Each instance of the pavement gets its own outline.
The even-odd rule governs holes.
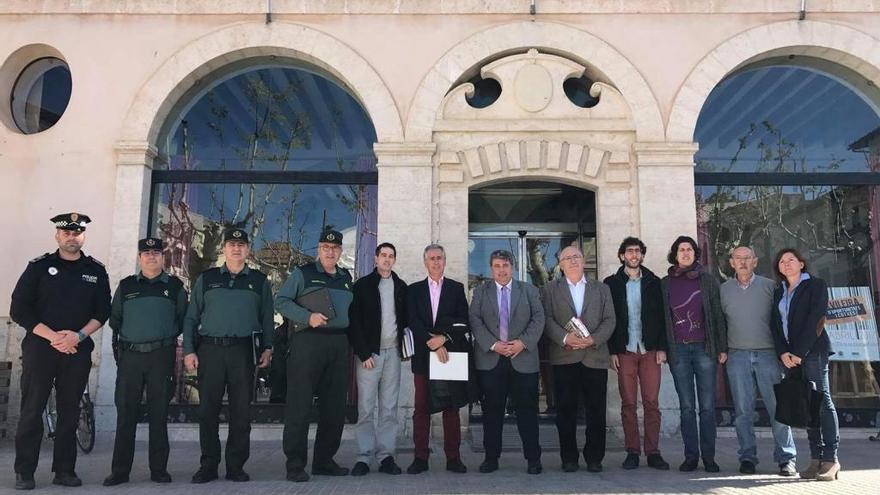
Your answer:
[[[661,451],[673,470],[663,472],[649,468],[643,463],[637,470],[625,471],[620,466],[625,455],[618,438],[611,434],[603,473],[589,473],[584,469],[574,473],[562,473],[557,452],[546,449],[543,456],[544,474],[528,475],[520,452],[514,448],[515,426],[506,425],[505,450],[500,461],[500,470],[489,475],[476,472],[483,456],[471,444],[472,435],[467,435],[462,446],[462,458],[470,471],[465,475],[446,472],[442,453],[442,439],[432,439],[432,450],[441,454],[431,456],[429,471],[420,475],[389,476],[373,470],[365,477],[334,477],[315,476],[307,483],[286,482],[279,429],[270,429],[253,437],[263,438],[277,433],[277,439],[252,441],[250,459],[245,467],[253,481],[236,483],[221,479],[205,485],[194,485],[189,482],[199,463],[198,442],[173,440],[169,470],[175,482],[162,485],[151,483],[146,462],[147,444],[139,439],[130,483],[110,488],[101,487],[102,479],[108,475],[112,450],[112,433],[99,433],[94,452],[78,457],[77,472],[84,482],[83,488],[64,488],[51,485],[51,441],[44,442],[36,477],[37,489],[32,493],[133,494],[185,495],[192,494],[230,495],[237,494],[374,494],[378,495],[413,494],[548,494],[601,493],[614,494],[637,493],[787,494],[810,494],[869,495],[880,494],[880,442],[869,441],[867,437],[876,431],[846,429],[842,431],[840,458],[843,468],[838,481],[827,483],[779,477],[771,458],[772,441],[766,431],[759,431],[758,448],[763,461],[758,464],[758,475],[738,475],[737,442],[732,428],[719,428],[716,459],[723,471],[712,475],[701,470],[690,473],[679,472],[676,467],[683,460],[680,438],[661,438]],[[12,468],[14,456],[12,440],[0,440],[0,476],[0,494],[13,494],[14,476]],[[348,425],[336,461],[347,468],[355,463],[356,448],[352,428]],[[808,464],[808,445],[802,430],[796,436],[798,451],[805,454],[798,461],[799,469]],[[396,460],[404,470],[412,459],[412,445],[402,445]],[[542,428],[542,436],[554,433],[552,429]]]

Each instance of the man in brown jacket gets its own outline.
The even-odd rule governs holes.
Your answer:
[[[606,401],[608,370],[610,359],[607,343],[615,328],[615,316],[610,290],[606,285],[586,278],[584,274],[584,256],[576,246],[568,246],[558,256],[564,276],[546,285],[543,301],[545,312],[545,334],[550,338],[549,357],[553,365],[554,385],[557,401],[557,416],[556,421],[559,437],[562,468],[565,472],[575,472],[579,469],[576,433],[576,425],[579,395],[584,397],[587,424],[585,444],[583,452],[588,471],[601,473],[606,441]],[[589,334],[586,338],[565,328],[576,318],[585,326]]]

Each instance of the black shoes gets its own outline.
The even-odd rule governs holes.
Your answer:
[[[720,472],[720,466],[712,459],[703,459],[704,468],[706,472],[713,473]]]
[[[309,474],[304,471],[304,469],[296,469],[298,470],[288,471],[286,477],[287,480],[293,482],[306,482],[310,480]]]
[[[212,469],[203,467],[200,467],[198,471],[192,476],[191,483],[197,484],[201,484],[210,482],[218,479],[218,474],[216,469]]]
[[[107,487],[114,486],[129,482],[129,474],[112,473],[103,480],[103,486]]]
[[[366,463],[362,462],[357,462],[353,467],[351,471],[351,476],[363,476],[369,473],[370,469]]]
[[[577,461],[573,461],[571,462],[563,462],[562,464],[562,468],[563,472],[567,472],[567,473],[579,471],[579,465]]]
[[[413,475],[422,473],[429,470],[428,461],[423,459],[415,458],[411,464],[407,469],[407,473]]]
[[[56,473],[53,480],[53,484],[58,485],[69,487],[78,487],[82,485],[81,479],[73,472],[67,473]]]
[[[527,473],[534,475],[541,474],[543,469],[541,461],[528,461]]]
[[[754,462],[745,460],[747,461],[741,461],[739,469],[739,473],[750,475],[756,473],[756,466]]]
[[[622,468],[626,470],[631,470],[639,468],[640,459],[639,454],[632,453],[628,453],[623,463],[622,464]]]
[[[35,487],[35,481],[33,475],[31,475],[16,473],[16,477],[15,490],[33,490]]]
[[[167,471],[155,471],[151,473],[150,478],[153,482],[160,483],[169,483],[173,481],[170,475]]]
[[[692,457],[686,457],[678,469],[682,472],[690,472],[695,471],[697,467],[699,462],[698,458]]]
[[[231,471],[227,471],[224,479],[235,482],[246,482],[250,481],[249,474],[242,470],[235,470]]]
[[[460,459],[452,459],[447,461],[446,470],[452,472],[456,473],[463,474],[467,472],[466,466],[462,463]]]
[[[597,473],[602,472],[603,468],[601,462],[587,462],[587,471],[593,473]]]
[[[479,467],[479,473],[490,473],[498,470],[498,458],[490,458],[486,457]]]
[[[647,459],[647,465],[652,468],[660,470],[669,470],[670,466],[662,457],[658,452],[654,454],[648,454]]]
[[[797,475],[796,466],[794,462],[790,460],[783,463],[779,464],[779,470],[778,475],[786,477],[792,477]]]
[[[312,475],[337,476],[345,476],[349,475],[349,469],[339,466],[335,461],[331,460],[328,463],[322,466],[312,466]]]
[[[402,474],[402,470],[396,463],[393,456],[388,456],[381,461],[378,471],[386,474],[393,475],[398,475]]]

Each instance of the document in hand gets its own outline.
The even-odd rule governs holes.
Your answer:
[[[306,293],[297,298],[295,302],[299,305],[313,313],[321,313],[329,319],[336,318],[336,313],[331,300],[328,288],[320,288],[320,289]]]
[[[582,338],[586,338],[590,336],[590,333],[586,326],[580,319],[576,317],[572,317],[565,325],[565,329],[570,333],[574,333]]]
[[[431,352],[429,360],[429,380],[436,380],[468,381],[468,352],[448,352],[449,360],[445,363],[441,363],[436,352]]]
[[[410,359],[414,354],[414,349],[415,349],[412,330],[407,326],[404,330],[403,340],[401,347],[401,358],[404,360]]]

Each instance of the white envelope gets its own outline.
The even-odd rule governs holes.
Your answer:
[[[440,362],[436,352],[429,352],[429,378],[432,380],[441,380],[464,381],[468,381],[468,352],[448,352],[449,360],[445,363]]]

